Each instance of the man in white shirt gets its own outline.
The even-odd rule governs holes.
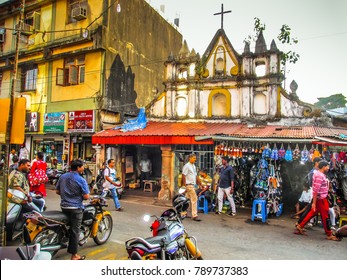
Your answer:
[[[195,221],[201,221],[197,214],[197,201],[198,199],[196,194],[195,187],[196,184],[201,185],[200,179],[197,175],[197,173],[195,165],[194,165],[196,161],[196,155],[194,154],[190,154],[189,156],[189,160],[184,166],[182,172],[182,185],[185,186],[186,190],[186,196],[191,202],[192,219]]]
[[[142,160],[140,161],[139,168],[141,173],[140,176],[140,187],[143,188],[144,186],[143,180],[148,180],[150,179],[150,175],[152,171],[152,166],[151,162],[148,158],[147,154],[144,154]]]
[[[114,167],[115,167],[115,160],[113,159],[109,159],[107,162],[107,166],[104,170],[104,175],[105,181],[103,185],[104,191],[106,191],[106,189],[110,190],[111,193],[113,198],[116,210],[117,211],[121,211],[123,210],[121,207],[118,197],[116,187],[116,171]]]

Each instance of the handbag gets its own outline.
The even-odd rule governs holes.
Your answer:
[[[36,170],[32,173],[29,173],[28,176],[28,178],[30,186],[38,186],[40,185],[48,182],[48,177],[46,173],[43,169],[34,169]]]

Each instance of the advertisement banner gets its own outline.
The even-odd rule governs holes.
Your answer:
[[[64,112],[58,112],[56,113],[48,113],[44,115],[44,132],[59,133],[64,133],[65,131],[66,113]]]
[[[25,132],[37,132],[39,131],[39,127],[40,113],[38,112],[28,112],[30,113],[26,113],[26,119],[25,128]]]
[[[94,132],[94,111],[92,110],[84,110],[82,111],[72,111],[68,112],[68,132]]]

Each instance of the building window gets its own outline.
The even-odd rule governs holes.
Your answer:
[[[178,97],[176,100],[176,113],[178,117],[183,117],[187,115],[187,102],[186,98],[182,97]]]
[[[265,62],[256,62],[256,66],[255,71],[257,77],[262,77],[266,75],[266,67]]]
[[[56,83],[57,85],[62,86],[67,86],[74,85],[83,84],[85,80],[85,57],[83,56],[78,56],[80,57],[69,58],[65,59],[64,64],[64,68],[57,68]]]
[[[34,91],[36,90],[38,74],[38,70],[37,66],[32,66],[34,67],[23,67],[21,70],[22,75],[21,76],[21,91]]]
[[[215,72],[215,76],[225,76],[226,63],[225,50],[224,48],[220,46],[220,47],[217,48],[215,55],[215,60],[214,64]]]

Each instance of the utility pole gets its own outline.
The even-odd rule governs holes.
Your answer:
[[[8,120],[6,128],[5,141],[5,157],[3,175],[2,199],[1,212],[1,228],[0,232],[1,238],[1,246],[6,246],[6,225],[7,203],[8,177],[9,163],[9,155],[11,151],[10,147],[11,135],[11,130],[13,117],[14,107],[15,89],[15,85],[17,81],[18,62],[19,52],[19,41],[21,33],[22,24],[24,16],[25,0],[21,0],[19,18],[19,27],[15,32],[15,45],[14,66],[12,74],[12,79],[10,95],[10,104]]]

